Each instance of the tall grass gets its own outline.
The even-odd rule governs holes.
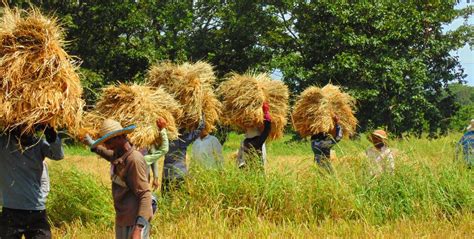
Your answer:
[[[298,236],[311,236],[311,231],[319,231],[318,235],[335,235],[340,236],[353,230],[360,230],[358,235],[366,236],[379,230],[406,227],[405,223],[431,228],[431,234],[436,233],[436,224],[447,230],[474,230],[472,221],[474,209],[474,186],[473,171],[466,168],[462,163],[453,160],[455,142],[460,134],[434,140],[408,138],[402,141],[391,141],[391,146],[397,152],[395,173],[375,178],[369,172],[370,162],[364,157],[364,151],[370,144],[364,137],[354,141],[345,140],[335,148],[337,157],[333,161],[335,174],[327,174],[314,164],[309,142],[287,143],[288,138],[268,144],[268,164],[265,173],[238,170],[230,158],[239,145],[240,137],[232,134],[224,152],[229,160],[222,171],[203,170],[191,164],[190,175],[183,189],[160,198],[158,212],[153,221],[154,235],[184,237],[222,237],[229,234],[250,237],[271,237],[277,235]],[[50,215],[54,222],[65,215],[73,215],[77,207],[60,208],[62,203],[77,204],[84,200],[94,207],[82,211],[76,218],[81,220],[113,223],[109,216],[112,211],[111,204],[109,188],[93,186],[94,190],[81,193],[81,185],[88,187],[97,184],[93,179],[73,169],[66,175],[52,179],[52,184],[57,186],[50,198]],[[62,182],[63,178],[76,178],[69,182]],[[332,231],[338,227],[342,231]],[[76,192],[80,199],[76,201]],[[103,216],[95,217],[97,213]]]

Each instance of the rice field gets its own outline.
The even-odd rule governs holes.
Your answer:
[[[153,220],[152,238],[318,238],[322,237],[365,238],[471,238],[474,233],[474,171],[466,169],[462,163],[454,160],[454,144],[461,135],[454,132],[448,136],[432,140],[411,138],[390,142],[396,154],[396,171],[394,175],[384,175],[379,178],[373,178],[368,171],[370,164],[364,156],[364,150],[371,145],[364,137],[357,140],[344,140],[335,147],[333,157],[334,175],[327,175],[314,165],[309,142],[290,142],[290,134],[268,145],[268,162],[265,175],[237,170],[232,160],[243,136],[232,134],[225,146],[226,167],[221,171],[204,171],[190,164],[192,170],[184,190],[160,198],[158,213]],[[113,208],[110,192],[109,167],[107,163],[81,147],[67,147],[64,161],[49,162],[52,188],[48,201],[49,216],[55,226],[53,232],[58,238],[113,238]]]

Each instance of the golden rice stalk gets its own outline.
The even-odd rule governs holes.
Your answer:
[[[160,63],[151,67],[148,73],[147,80],[147,84],[156,87],[161,86],[174,95],[175,99],[178,100],[183,107],[183,115],[180,122],[179,127],[184,128],[189,131],[194,130],[197,126],[204,112],[206,119],[206,130],[210,131],[215,128],[215,124],[218,122],[219,110],[220,107],[219,102],[215,97],[212,86],[216,78],[212,66],[207,63],[200,61],[194,64],[186,63],[180,65],[167,62]]]
[[[272,118],[272,129],[269,138],[274,139],[282,137],[284,132],[284,128],[287,123],[288,105],[288,101],[289,95],[287,86],[282,81],[273,80],[266,74],[250,75],[252,74],[240,75],[235,73],[230,75],[226,81],[222,83],[218,89],[218,93],[223,102],[223,115],[222,120],[224,124],[236,127],[243,131],[249,128],[263,128],[263,115],[262,106],[264,102],[268,102],[270,106],[270,114]]]
[[[210,89],[206,89],[204,93],[203,106],[203,115],[204,113],[206,123],[204,129],[202,130],[202,134],[205,135],[209,134],[215,130],[217,124],[220,120],[222,107],[222,103],[218,100],[214,92]]]
[[[355,99],[348,94],[341,91],[339,87],[329,84],[322,88],[312,86],[303,91],[296,102],[293,110],[292,117],[293,125],[296,131],[303,137],[310,136],[322,132],[333,132],[335,127],[333,119],[334,115],[339,117],[339,123],[343,130],[343,135],[348,136],[354,133],[357,124],[357,120],[354,115],[355,103]]]
[[[97,133],[101,124],[103,119],[110,118],[118,121],[124,127],[134,124],[137,127],[134,132],[129,135],[131,142],[136,146],[140,148],[148,148],[154,144],[161,145],[161,138],[155,123],[160,116],[167,122],[167,130],[169,139],[174,140],[178,138],[177,120],[181,117],[182,111],[181,107],[177,101],[168,93],[164,89],[135,84],[129,85],[125,84],[121,84],[117,86],[109,86],[104,89],[94,111],[85,115],[84,119],[89,121],[85,121],[83,126],[88,133],[98,137]]]
[[[84,102],[81,98],[82,90],[77,72],[78,68],[76,61],[64,51],[64,36],[63,29],[57,24],[57,19],[44,16],[38,9],[24,10],[3,8],[3,15],[0,21],[0,121],[1,131],[6,132],[20,127],[23,133],[34,133],[35,124],[48,124],[54,128],[66,128],[71,132],[78,131],[81,119]]]

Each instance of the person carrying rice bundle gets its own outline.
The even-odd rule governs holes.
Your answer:
[[[173,97],[162,88],[158,88],[135,84],[121,84],[117,86],[109,86],[104,89],[97,103],[94,111],[88,113],[85,117],[84,125],[92,136],[96,138],[98,130],[97,126],[103,118],[112,118],[117,119],[121,124],[128,125],[134,123],[137,127],[135,131],[130,133],[130,142],[142,152],[145,156],[144,158],[148,166],[148,171],[153,171],[153,189],[158,189],[160,172],[159,174],[157,161],[169,151],[169,139],[174,140],[178,138],[177,120],[179,120],[182,114],[181,105],[175,101]]]
[[[474,165],[474,119],[470,120],[470,125],[465,129],[467,130],[462,137],[458,143],[456,149],[456,157],[457,159],[461,151],[462,153],[462,157],[467,165],[468,168],[472,168]]]
[[[339,87],[329,84],[322,88],[314,87],[310,87],[302,92],[295,104],[292,115],[293,125],[296,131],[303,137],[311,136],[311,145],[315,161],[320,167],[328,172],[333,173],[333,168],[330,159],[331,148],[339,142],[345,134],[347,136],[354,132],[357,120],[354,116],[354,107],[355,101],[350,95],[341,91]]]
[[[123,128],[120,123],[112,119],[105,119],[101,125],[99,133],[99,139],[95,141],[86,136],[84,143],[88,144],[92,151],[111,163],[111,169],[112,191],[116,215],[115,220],[115,231],[117,239],[140,238],[144,239],[149,238],[150,226],[150,222],[153,214],[152,205],[152,196],[148,181],[147,166],[142,154],[133,147],[126,135],[132,132],[137,128],[133,125]]]
[[[281,81],[271,80],[267,74],[260,74],[256,75],[250,74],[243,75],[235,74],[231,74],[226,81],[222,83],[218,90],[218,94],[223,100],[223,115],[222,119],[223,123],[245,133],[245,138],[242,142],[238,153],[237,162],[239,168],[247,168],[261,170],[263,171],[266,161],[265,142],[269,139],[276,139],[282,137],[285,126],[287,122],[288,100],[289,95],[287,86]]]
[[[391,149],[388,146],[388,134],[383,130],[374,130],[369,136],[369,140],[374,145],[366,150],[366,154],[372,166],[371,174],[378,178],[381,175],[386,172],[393,174],[395,169],[395,165],[394,156]]]
[[[172,190],[180,188],[183,183],[188,172],[186,161],[187,149],[190,144],[199,137],[203,131],[208,133],[212,131],[219,119],[221,105],[214,94],[212,86],[215,81],[215,76],[211,65],[204,62],[178,64],[174,64],[167,62],[151,66],[147,78],[148,85],[165,88],[166,90],[174,95],[176,100],[183,106],[183,115],[180,120],[179,129],[179,138],[172,141],[170,141],[169,150],[165,157],[162,182],[162,192],[168,192]]]
[[[57,133],[58,129],[66,128],[70,132],[74,132],[79,129],[84,102],[81,98],[82,90],[78,74],[76,61],[64,50],[64,33],[55,18],[44,16],[38,9],[22,10],[4,7],[0,21],[0,184],[0,189],[2,193],[3,207],[0,219],[0,238],[51,238],[51,231],[46,212],[46,200],[49,190],[49,176],[44,159],[47,157],[54,160],[61,160],[64,156],[62,143]],[[43,132],[45,139],[37,136],[38,132]]]

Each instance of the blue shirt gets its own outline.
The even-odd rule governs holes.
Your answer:
[[[461,148],[463,153],[463,157],[467,164],[470,165],[474,165],[474,130],[473,132],[472,130],[465,133],[460,140],[458,144]]]
[[[47,157],[54,160],[59,160],[63,158],[64,154],[60,138],[56,138],[55,142],[50,144],[43,139],[39,139],[35,145],[22,152],[17,146],[16,139],[11,138],[7,135],[0,135],[0,190],[3,195],[3,205],[5,208],[25,210],[44,210],[45,208],[47,191],[49,191],[49,182],[47,172],[44,168],[43,160]]]
[[[186,154],[187,148],[194,140],[198,138],[201,132],[205,126],[204,120],[201,120],[200,124],[196,130],[189,132],[184,132],[184,130],[180,130],[180,137],[177,139],[169,142],[169,150],[165,157],[163,171],[163,179],[169,179],[167,180],[178,179],[182,179],[187,173],[186,158]]]

